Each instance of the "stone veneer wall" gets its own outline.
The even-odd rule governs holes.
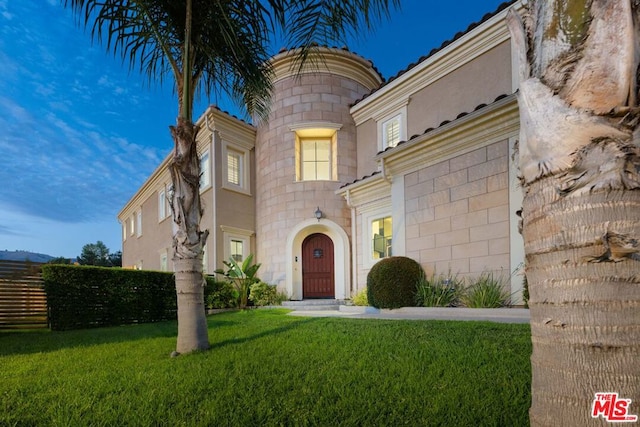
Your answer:
[[[435,269],[437,273],[453,273],[462,276],[476,276],[484,271],[491,270],[504,273],[506,278],[514,266],[510,266],[508,142],[502,141],[430,166],[405,176],[405,203],[407,227],[406,232],[406,255],[420,262],[428,273]]]
[[[351,79],[320,70],[297,77],[289,77],[275,81],[270,120],[258,128],[256,148],[256,258],[262,265],[259,276],[265,281],[283,286],[286,278],[286,243],[291,229],[303,221],[314,218],[314,212],[319,206],[326,220],[332,221],[344,229],[347,234],[351,234],[351,213],[343,198],[334,193],[340,186],[357,178],[356,145],[355,125],[349,111],[349,106],[372,89]],[[337,163],[338,181],[296,182],[295,161],[295,133],[290,130],[290,126],[310,122],[329,122],[343,125],[337,134]]]

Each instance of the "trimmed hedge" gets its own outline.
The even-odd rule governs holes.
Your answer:
[[[173,320],[177,319],[177,310],[174,274],[163,272],[127,270],[123,269],[86,266],[54,265],[43,265],[42,270],[47,299],[49,318],[49,327],[54,330],[82,329],[87,328]]]
[[[368,303],[377,308],[389,308],[389,309],[414,306],[417,287],[418,282],[424,273],[420,264],[411,258],[400,256],[394,256],[392,257],[384,258],[375,264],[371,269],[367,277],[367,295]]]

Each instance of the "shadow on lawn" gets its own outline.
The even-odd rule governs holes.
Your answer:
[[[288,331],[296,329],[303,325],[304,325],[321,320],[318,318],[299,318],[299,320],[292,321],[283,326],[263,331],[250,336],[228,339],[218,342],[211,343],[210,350],[220,349],[226,346],[240,344],[260,339],[264,337],[282,334]]]
[[[177,335],[177,322],[173,321],[151,323],[65,331],[35,330],[14,330],[0,331],[0,357],[4,356],[54,352],[59,350],[138,341],[158,339],[175,339]],[[236,325],[234,320],[209,320],[209,327],[226,327]]]

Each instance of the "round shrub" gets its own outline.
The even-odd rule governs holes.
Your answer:
[[[367,296],[369,304],[377,308],[397,308],[410,306],[414,305],[417,284],[424,272],[420,264],[411,258],[400,256],[395,256],[382,259],[371,269],[367,277]]]

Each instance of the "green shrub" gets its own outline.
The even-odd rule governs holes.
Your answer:
[[[352,303],[356,306],[367,306],[369,305],[367,295],[367,290],[366,288],[359,291],[355,294],[353,295],[351,299]]]
[[[287,300],[288,298],[287,294],[278,290],[276,285],[272,285],[262,282],[257,282],[250,286],[249,300],[252,301],[255,306],[260,306],[281,305],[283,301]]]
[[[167,320],[175,320],[177,311],[175,280],[172,273],[86,266],[47,264],[42,267],[43,278],[47,298],[49,325],[52,330],[62,330],[152,322]]]
[[[398,308],[402,307],[413,306],[415,301],[416,286],[421,277],[424,273],[420,264],[409,257],[395,256],[382,259],[372,267],[367,277],[367,297],[370,304],[377,308]]]
[[[466,307],[475,308],[496,308],[510,305],[510,294],[507,290],[507,284],[502,277],[495,278],[492,272],[488,273],[482,273],[479,277],[474,280],[470,286],[466,288],[461,297],[461,301]]]
[[[425,274],[422,275],[417,285],[416,296],[416,305],[423,307],[453,307],[459,305],[460,292],[463,286],[460,280],[450,272],[446,275],[442,274],[437,275],[434,271],[429,277]]]
[[[253,264],[253,254],[251,254],[240,264],[231,256],[228,261],[222,261],[227,270],[221,269],[216,269],[214,273],[222,275],[233,283],[239,295],[239,307],[242,309],[246,308],[248,304],[248,299],[251,285],[260,281],[257,276],[257,272],[262,264]]]
[[[213,276],[206,276],[207,283],[204,291],[205,305],[208,309],[216,309],[233,308],[237,306],[239,295],[232,283],[228,281],[217,281]]]

